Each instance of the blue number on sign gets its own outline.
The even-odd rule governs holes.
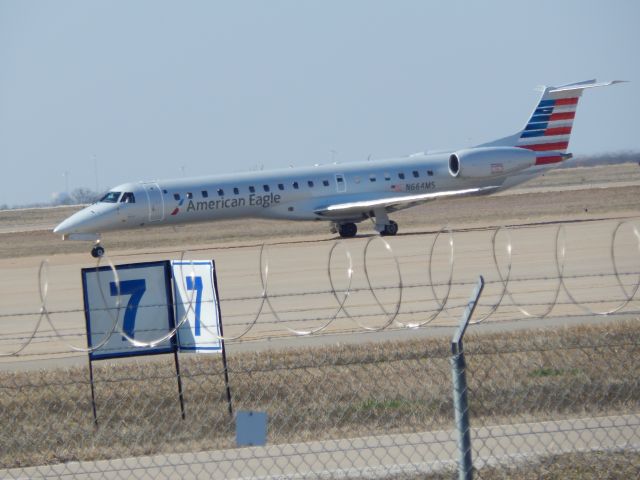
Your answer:
[[[196,290],[195,313],[195,336],[201,336],[201,325],[200,321],[201,303],[202,298],[203,286],[202,277],[195,277],[187,276],[186,281],[187,290]]]
[[[113,282],[110,282],[110,290],[111,296],[126,295],[131,295],[125,311],[123,326],[123,332],[131,338],[134,338],[135,328],[135,320],[139,304],[142,297],[146,290],[146,283],[144,279],[137,279],[133,280],[119,281],[120,288],[118,293],[117,283]],[[122,340],[127,340],[123,335]]]

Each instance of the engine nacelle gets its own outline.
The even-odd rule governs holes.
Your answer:
[[[453,177],[468,178],[485,178],[498,177],[518,172],[536,164],[536,156],[534,151],[526,149],[514,147],[479,147],[475,148],[462,150],[452,153],[449,158],[449,172]]]

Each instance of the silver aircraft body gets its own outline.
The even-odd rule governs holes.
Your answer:
[[[370,219],[380,235],[396,235],[398,224],[389,218],[390,213],[436,199],[463,195],[488,194],[516,185],[555,166],[571,157],[568,146],[578,101],[585,89],[619,83],[590,81],[556,87],[546,87],[529,120],[522,129],[512,135],[474,147],[440,153],[421,153],[398,158],[234,174],[127,183],[114,187],[98,201],[64,220],[53,230],[67,240],[85,240],[95,242],[91,254],[96,258],[105,254],[100,239],[103,232],[239,218],[260,218],[330,222],[332,231],[343,237],[355,237],[358,222]]]

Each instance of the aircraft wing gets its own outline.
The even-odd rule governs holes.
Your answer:
[[[383,209],[387,212],[396,211],[423,203],[433,199],[456,196],[473,195],[473,194],[490,193],[501,187],[498,186],[482,187],[465,189],[423,193],[398,196],[397,194],[389,197],[362,200],[330,205],[316,209],[315,214],[326,217],[358,217],[365,213],[378,209]]]

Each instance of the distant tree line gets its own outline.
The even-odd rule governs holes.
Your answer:
[[[602,153],[604,154],[586,155],[576,156],[568,162],[560,164],[560,168],[584,167],[600,165],[604,165],[628,163],[633,163],[640,164],[640,152],[634,151],[621,151],[623,152]]]
[[[54,206],[65,205],[69,205],[88,204],[96,202],[100,198],[101,194],[92,190],[87,188],[80,187],[75,189],[68,194],[55,194],[50,205]]]
[[[53,193],[51,202],[41,202],[17,205],[0,204],[0,210],[18,209],[25,208],[39,208],[55,206],[72,205],[83,205],[96,202],[103,194],[87,188],[79,187],[68,193]]]

